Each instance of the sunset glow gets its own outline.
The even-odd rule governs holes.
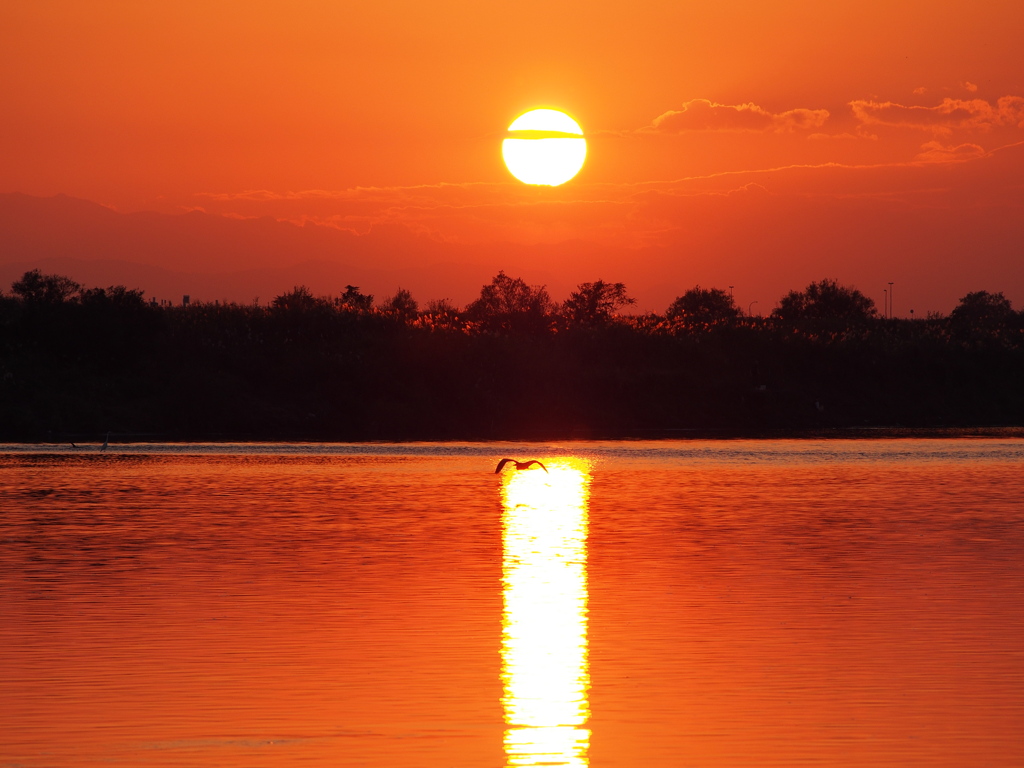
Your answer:
[[[503,697],[506,725],[505,745],[509,766],[565,765],[580,768],[588,765],[589,674],[587,628],[587,504],[590,475],[587,463],[577,460],[553,460],[547,463],[549,473],[537,470],[510,472],[502,477],[503,529],[503,584],[504,604],[502,658]]]

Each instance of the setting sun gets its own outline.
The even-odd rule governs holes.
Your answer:
[[[572,179],[582,167],[586,158],[587,147],[582,130],[576,121],[563,112],[551,109],[535,109],[521,115],[512,122],[508,129],[510,136],[503,141],[502,151],[505,163],[509,171],[519,180],[527,184],[537,185],[558,186]]]

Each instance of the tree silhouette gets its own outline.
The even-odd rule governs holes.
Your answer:
[[[467,314],[471,319],[480,323],[486,330],[523,331],[539,331],[547,326],[547,317],[552,307],[550,298],[544,286],[529,286],[521,278],[509,278],[503,271],[499,271],[490,284],[482,287],[480,297],[466,308]]]
[[[380,307],[383,311],[403,319],[408,320],[414,319],[418,314],[418,304],[409,291],[399,287],[394,296],[388,297],[381,303]]]
[[[45,275],[36,269],[25,273],[20,280],[16,281],[12,284],[11,289],[13,295],[28,303],[43,304],[59,304],[68,300],[81,289],[81,285],[67,277],[59,275]]]
[[[458,311],[457,307],[447,298],[432,300],[428,302],[426,312],[430,314],[441,315],[456,315]]]
[[[272,306],[277,309],[294,312],[299,312],[308,311],[325,303],[313,296],[309,288],[303,285],[294,287],[292,291],[278,296],[273,299]]]
[[[831,330],[844,330],[863,326],[877,314],[873,301],[854,288],[840,286],[836,280],[825,279],[809,285],[804,291],[791,291],[780,301],[780,305],[771,313],[774,317],[800,327],[812,327]]]
[[[338,300],[338,306],[349,311],[366,312],[372,309],[373,301],[373,295],[369,294],[364,294],[359,291],[358,286],[347,285],[345,291]]]
[[[425,310],[414,322],[420,327],[437,331],[460,330],[466,330],[458,309],[449,299],[430,300]]]
[[[1005,298],[1002,292],[992,293],[983,290],[969,293],[960,299],[958,305],[951,311],[950,318],[955,325],[967,327],[998,327],[1009,321],[1014,315],[1011,302]]]
[[[667,319],[689,325],[704,324],[711,325],[729,323],[736,319],[740,313],[732,297],[726,291],[716,288],[704,289],[697,285],[673,301],[666,313]]]
[[[79,296],[79,300],[84,307],[107,308],[115,308],[125,310],[133,310],[145,307],[144,292],[137,289],[129,289],[122,285],[105,288],[81,289]]]
[[[602,280],[580,284],[562,306],[561,313],[569,327],[590,327],[607,323],[617,310],[625,306],[635,304],[637,300],[627,295],[626,286],[622,283],[608,283]]]
[[[1010,301],[1000,292],[992,293],[985,290],[967,293],[949,315],[950,328],[954,336],[962,341],[972,340],[976,341],[991,340],[998,337],[1012,325],[1016,324],[1017,318]]]

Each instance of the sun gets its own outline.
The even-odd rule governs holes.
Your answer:
[[[586,158],[587,146],[582,130],[575,120],[563,112],[552,109],[535,109],[518,116],[508,128],[509,136],[503,141],[502,150],[504,161],[509,171],[521,182],[533,185],[558,186],[572,179],[582,167]]]

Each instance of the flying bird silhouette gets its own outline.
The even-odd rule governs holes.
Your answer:
[[[530,468],[533,464],[541,467],[545,472],[549,472],[544,465],[539,460],[532,460],[524,462],[520,462],[510,458],[503,458],[498,464],[495,470],[496,474],[501,472],[504,466],[509,463],[514,464],[517,470],[524,470]]]

